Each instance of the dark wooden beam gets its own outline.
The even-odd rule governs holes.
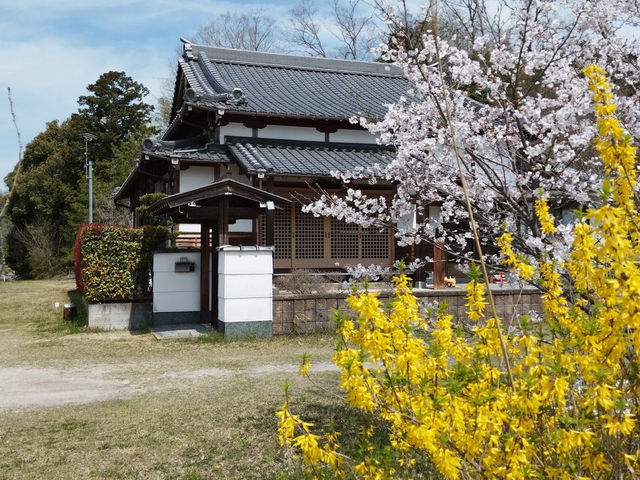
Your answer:
[[[208,221],[217,222],[219,211],[217,204],[216,206],[190,207],[182,208],[179,215],[175,215],[176,218],[183,218],[184,220],[195,221]],[[256,216],[260,213],[260,209],[249,207],[229,207],[229,221],[232,221],[243,218],[252,218]]]
[[[210,240],[210,224],[201,224],[200,253],[201,253],[200,298],[200,310],[202,314],[202,319],[206,321],[206,317],[208,316],[210,309],[210,284],[209,280],[210,276],[210,261],[211,257]]]

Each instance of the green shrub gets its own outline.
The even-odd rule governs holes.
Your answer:
[[[74,248],[74,256],[77,288],[89,302],[100,302],[110,300],[125,300],[131,298],[135,287],[134,277],[142,247],[143,235],[143,230],[114,226],[92,224],[79,227]]]
[[[140,204],[136,209],[136,214],[138,221],[138,225],[143,229],[143,235],[142,248],[135,278],[136,288],[135,292],[137,296],[146,297],[151,295],[150,281],[153,261],[153,253],[154,251],[166,248],[171,241],[176,238],[177,234],[172,231],[173,222],[168,216],[153,216],[149,211],[149,206],[167,195],[163,193],[153,193],[140,196]]]

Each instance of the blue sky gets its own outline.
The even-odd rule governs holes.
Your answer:
[[[147,101],[152,104],[160,93],[163,79],[173,74],[170,62],[178,47],[180,36],[188,38],[201,26],[220,13],[241,10],[249,13],[261,8],[274,18],[286,19],[290,8],[296,4],[296,0],[247,1],[167,0],[146,1],[124,0],[0,0],[0,184],[0,191],[5,191],[4,178],[15,166],[18,156],[17,137],[10,117],[7,87],[11,87],[15,110],[24,146],[45,128],[48,121],[65,119],[76,110],[78,97],[86,93],[85,87],[96,80],[102,73],[111,70],[124,71],[135,80],[144,84],[151,92]],[[318,1],[318,6],[330,4]]]

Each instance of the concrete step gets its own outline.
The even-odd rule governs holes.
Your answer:
[[[192,323],[188,324],[165,325],[152,327],[150,331],[157,339],[171,339],[194,338],[205,335],[212,331],[212,326],[207,324],[199,324]]]

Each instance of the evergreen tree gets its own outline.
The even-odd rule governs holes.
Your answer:
[[[95,167],[95,174],[98,179],[108,180],[111,172],[110,165],[118,145],[123,142],[135,131],[150,122],[153,107],[142,100],[149,93],[148,89],[122,72],[109,71],[101,75],[97,81],[86,88],[92,94],[80,96],[78,102],[80,106],[78,115],[84,123],[86,131],[98,137],[92,145]]]
[[[8,214],[13,226],[8,236],[8,263],[25,276],[33,275],[44,276],[52,274],[56,268],[70,264],[73,241],[78,226],[87,221],[88,189],[85,173],[85,144],[81,133],[90,132],[98,137],[88,145],[88,154],[94,162],[94,204],[109,205],[111,190],[125,179],[139,153],[138,148],[142,137],[152,133],[148,126],[153,107],[142,101],[148,90],[122,72],[107,72],[87,88],[90,94],[79,97],[80,110],[61,123],[54,121],[47,124],[46,130],[38,135],[25,148],[21,174],[15,187],[8,208]],[[44,255],[29,254],[44,245],[51,250]],[[40,260],[51,256],[58,260],[43,267]],[[35,232],[37,237],[49,236],[49,242],[34,241]],[[5,178],[7,185],[12,185],[14,172]],[[47,225],[46,229],[33,230],[36,225]]]

